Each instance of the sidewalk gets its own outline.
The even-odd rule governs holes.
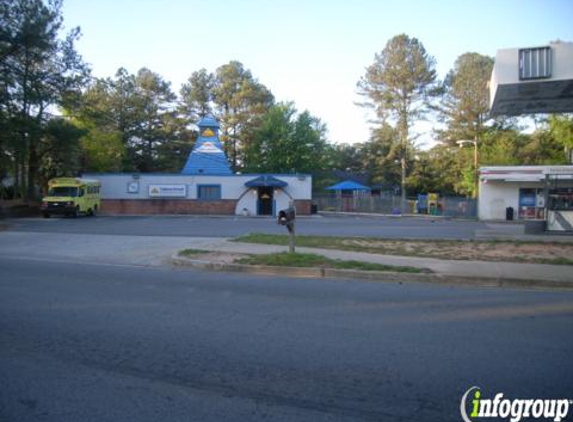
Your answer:
[[[517,283],[522,282],[524,286],[538,286],[573,287],[573,270],[571,266],[504,262],[445,260],[430,258],[397,256],[302,247],[296,247],[298,252],[319,254],[333,259],[352,260],[398,266],[406,266],[430,269],[436,276],[453,281],[457,279],[467,281],[472,280],[476,282],[481,281],[502,285],[504,281]],[[288,246],[268,245],[233,242],[223,238],[196,238],[191,240],[189,247],[193,248],[219,252],[245,254],[264,254],[288,251]],[[282,274],[289,273],[289,268],[281,268]]]

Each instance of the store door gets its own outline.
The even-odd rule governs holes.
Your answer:
[[[273,215],[273,201],[274,203],[273,196],[273,187],[258,187],[258,215]]]

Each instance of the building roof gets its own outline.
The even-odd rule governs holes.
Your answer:
[[[189,156],[181,173],[187,175],[227,175],[232,174],[227,157],[218,136],[219,124],[213,116],[207,115],[201,119],[198,125],[200,129],[199,136],[192,151]]]
[[[220,126],[218,122],[211,114],[208,114],[202,118],[197,124],[200,128],[208,128],[206,127],[215,128],[220,128]]]
[[[368,191],[372,190],[368,187],[354,181],[348,180],[344,181],[326,188],[326,190],[356,190]]]

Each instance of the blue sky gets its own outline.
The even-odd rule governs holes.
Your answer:
[[[436,61],[439,78],[443,78],[460,54],[471,52],[494,56],[497,49],[543,45],[552,40],[573,41],[573,0],[425,0],[352,0],[241,0],[64,0],[64,23],[69,28],[80,25],[83,35],[76,47],[98,77],[113,76],[120,66],[133,73],[142,67],[147,67],[172,83],[175,93],[194,70],[205,68],[210,71],[232,60],[239,60],[262,83],[272,91],[278,101],[293,101],[300,111],[307,109],[327,124],[331,142],[365,142],[369,136],[368,112],[353,103],[360,100],[356,92],[356,83],[390,38],[401,33],[418,38]],[[432,121],[415,126],[427,146],[431,143]]]

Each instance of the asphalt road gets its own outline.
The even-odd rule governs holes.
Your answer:
[[[34,232],[52,232],[63,233],[135,235],[156,236],[230,237],[250,233],[270,233],[285,234],[285,228],[276,224],[276,220],[271,218],[217,217],[183,216],[160,216],[138,217],[121,216],[115,217],[99,216],[95,218],[82,217],[77,219],[65,218],[53,218],[49,219],[35,218],[10,220],[11,230]],[[398,238],[463,239],[474,239],[478,233],[489,230],[502,230],[509,235],[520,233],[522,226],[514,224],[510,225],[490,224],[474,221],[461,221],[444,219],[383,217],[347,217],[341,218],[316,216],[297,219],[297,230],[298,234],[317,235],[359,236]]]
[[[573,384],[573,293],[447,287],[261,277],[121,265],[86,264],[0,257],[0,421],[244,421],[460,421],[460,399],[470,386],[481,386],[483,398],[502,392],[510,398],[572,398]]]

